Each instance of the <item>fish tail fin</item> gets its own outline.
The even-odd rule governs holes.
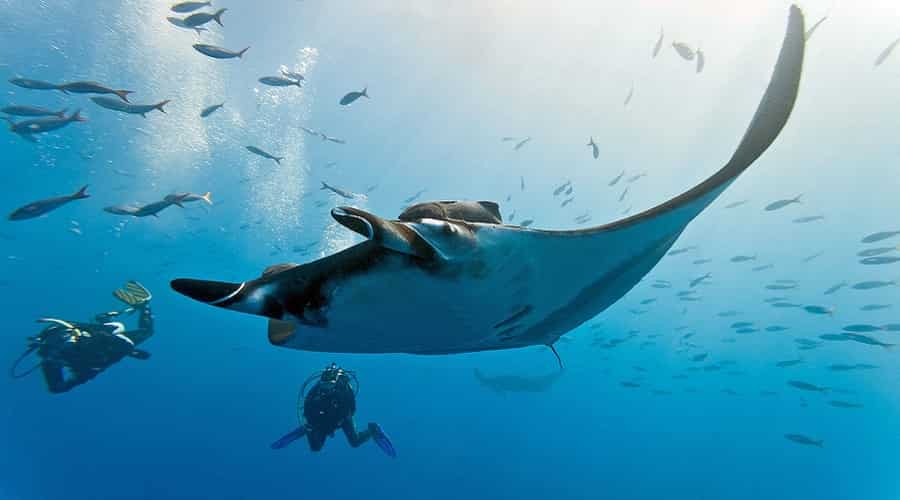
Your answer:
[[[796,203],[801,203],[801,198],[803,195],[802,193],[800,194],[791,200]]]
[[[68,109],[69,108],[65,108],[60,111],[54,114],[59,118],[65,118],[65,115]]]
[[[244,54],[250,47],[249,45],[242,50],[241,49],[238,53],[238,57],[241,58],[242,58]]]
[[[370,97],[367,92],[367,87],[366,87],[362,90],[361,95],[362,96],[367,98],[371,98]]]
[[[321,186],[320,190],[325,190],[329,188],[329,186],[323,181],[321,181],[322,187]]]
[[[130,103],[127,96],[132,93],[133,93],[133,91],[125,90],[116,90],[112,92],[116,95],[126,103]]]
[[[213,205],[213,203],[211,197],[211,192],[207,191],[203,196],[202,194],[201,199],[209,205]]]
[[[273,157],[273,160],[279,165],[281,165],[281,161],[286,158],[284,157]]]
[[[70,116],[69,120],[71,121],[84,122],[88,120],[82,116],[81,117],[80,110],[81,109],[77,110]]]
[[[165,114],[166,114],[166,112],[163,107],[167,104],[171,102],[171,100],[163,100],[154,106],[154,108]]]
[[[213,15],[213,18],[217,24],[224,27],[223,22],[222,24],[221,16],[229,9],[225,8],[222,8]]]
[[[86,191],[89,185],[85,185],[82,187],[72,195],[70,196],[74,199],[81,199],[88,198],[91,196]]]

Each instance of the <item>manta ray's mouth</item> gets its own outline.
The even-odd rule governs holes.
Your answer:
[[[349,229],[369,239],[373,239],[375,234],[375,230],[371,222],[364,216],[365,212],[360,211],[349,207],[337,207],[331,210],[332,216],[335,220]]]

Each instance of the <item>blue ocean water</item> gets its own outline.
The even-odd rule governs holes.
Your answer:
[[[898,324],[898,287],[823,293],[835,284],[897,279],[897,265],[861,265],[857,252],[900,242],[860,243],[867,234],[895,230],[898,54],[872,65],[896,36],[897,8],[892,2],[804,2],[808,25],[828,15],[808,43],[801,89],[792,118],[771,149],[690,225],[674,247],[691,250],[667,257],[621,301],[555,344],[567,368],[549,390],[498,393],[472,375],[534,377],[557,371],[555,356],[545,347],[441,356],[329,354],[280,349],[267,343],[264,319],[200,305],[171,291],[169,280],[188,276],[241,282],[275,262],[310,262],[360,241],[328,214],[345,200],[319,189],[321,181],[368,196],[351,204],[393,218],[421,190],[421,200],[464,199],[496,200],[504,214],[544,229],[578,228],[575,218],[588,213],[596,225],[653,207],[702,181],[726,163],[750,120],[771,73],[784,32],[788,2],[728,3],[474,1],[438,2],[278,0],[224,3],[223,25],[198,34],[169,24],[168,2],[0,1],[2,103],[80,109],[88,120],[45,135],[35,145],[10,133],[0,137],[5,211],[88,184],[92,196],[30,221],[4,221],[0,230],[0,311],[7,325],[0,352],[11,364],[44,316],[81,320],[119,306],[110,293],[131,278],[153,290],[157,332],[143,347],[153,354],[149,360],[126,359],[87,384],[61,395],[49,395],[39,374],[3,383],[0,499],[223,498],[626,498],[631,499],[898,498],[897,355],[891,348],[819,339],[852,324]],[[302,442],[275,452],[267,445],[297,424],[297,391],[308,376],[334,360],[360,377],[357,422],[377,421],[389,432],[400,455],[392,461],[371,444],[352,450],[339,434],[315,455]],[[173,101],[145,118],[102,109],[82,95],[24,89],[5,83],[16,76],[52,81],[95,80],[133,91],[132,102]],[[196,203],[137,220],[102,212],[107,205],[154,201],[175,191],[212,192],[213,206]],[[266,87],[256,80],[283,67],[305,75],[303,89]],[[191,49],[195,42],[249,50],[242,59],[212,60]],[[707,61],[700,74],[671,47],[674,40],[702,49]],[[786,302],[828,308],[830,315],[773,306],[763,300],[777,296]],[[371,98],[341,108],[342,95],[366,87]],[[553,191],[570,180],[575,200],[563,208]],[[246,152],[249,144],[286,158],[279,165]],[[830,388],[826,393],[806,392],[788,384],[792,379]],[[786,433],[822,440],[822,448],[791,442]],[[342,146],[305,133],[304,126],[347,141]],[[900,332],[866,334],[886,344],[900,343]],[[772,212],[764,206],[800,195],[800,202]],[[835,371],[829,365],[872,364],[874,369]],[[226,106],[204,120],[198,111],[223,101]],[[739,334],[730,325],[746,321],[757,331]],[[662,25],[664,40],[658,57],[650,57]],[[700,300],[684,302],[676,293],[691,289]],[[599,144],[599,160],[585,144],[591,136]],[[830,400],[863,404],[861,408],[834,407]],[[708,272],[708,283],[689,288],[688,283]],[[819,215],[825,219],[799,224],[794,219]],[[567,275],[544,285],[564,288]],[[782,280],[794,289],[770,290]],[[893,306],[865,312],[869,303]]]

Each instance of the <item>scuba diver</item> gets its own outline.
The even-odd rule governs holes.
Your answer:
[[[360,446],[371,438],[383,452],[392,458],[396,458],[396,452],[388,437],[377,423],[369,423],[366,430],[358,432],[353,418],[356,408],[356,398],[359,388],[358,380],[353,372],[344,370],[333,363],[322,371],[311,375],[301,388],[298,404],[298,416],[300,420],[300,426],[271,444],[271,449],[281,449],[306,435],[311,451],[317,452],[321,450],[327,437],[332,436],[338,428],[342,429],[350,445],[355,448]],[[307,393],[306,389],[314,380],[316,382]]]
[[[54,318],[41,318],[36,321],[49,325],[36,336],[28,338],[29,342],[25,352],[16,360],[10,371],[12,378],[23,378],[38,368],[42,370],[49,392],[56,394],[66,392],[78,385],[86,383],[111,366],[128,356],[146,361],[151,354],[136,347],[153,335],[153,318],[150,303],[152,296],[146,288],[134,281],[128,281],[124,287],[113,292],[114,296],[128,306],[124,310],[102,313],[95,316],[94,322],[88,323],[73,322]],[[139,314],[137,329],[126,331],[124,324],[113,319],[125,313],[131,314],[135,312]],[[34,351],[41,360],[28,370],[17,374],[18,365]]]

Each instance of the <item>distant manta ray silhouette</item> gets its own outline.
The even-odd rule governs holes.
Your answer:
[[[460,204],[460,217],[449,214],[456,202],[425,203],[410,208],[397,220],[387,220],[355,208],[343,207],[332,210],[335,220],[368,239],[328,257],[302,265],[281,264],[268,268],[261,277],[239,283],[178,279],[171,282],[173,290],[207,304],[270,318],[268,332],[271,344],[300,350],[354,353],[381,353],[448,354],[541,345],[552,346],[560,337],[610,307],[636,285],[664,256],[687,226],[772,144],[789,118],[797,96],[804,57],[804,18],[799,8],[791,6],[786,35],[770,83],[741,142],[726,166],[698,185],[652,209],[609,224],[578,230],[559,231],[539,230],[502,224],[496,203]]]

